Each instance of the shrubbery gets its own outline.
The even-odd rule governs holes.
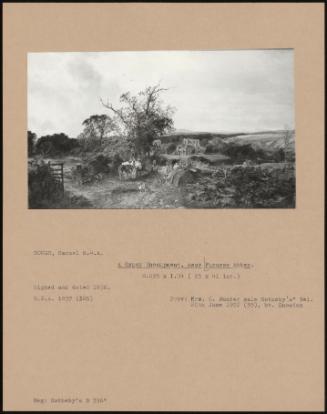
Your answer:
[[[246,168],[240,167],[230,170],[226,179],[213,175],[204,175],[193,184],[187,184],[182,189],[185,204],[187,207],[200,208],[291,208],[295,206],[295,179],[294,170],[279,169],[269,170],[258,167],[251,166]]]
[[[82,196],[76,196],[65,193],[62,190],[61,184],[56,181],[51,172],[50,166],[46,164],[36,165],[28,170],[28,204],[30,209],[65,208],[88,208],[92,206],[88,200]]]
[[[62,196],[62,189],[60,184],[55,179],[52,174],[49,166],[47,164],[43,165],[37,165],[28,171],[29,204],[29,208],[47,208]]]
[[[167,154],[171,154],[175,152],[177,147],[175,143],[172,143],[168,144],[168,145],[166,149]]]
[[[44,136],[39,139],[36,143],[34,147],[35,153],[40,154],[44,156],[56,156],[66,154],[76,148],[80,145],[78,140],[70,138],[65,134],[61,133],[60,134],[56,134]]]
[[[101,181],[104,177],[106,175],[110,173],[113,174],[117,174],[118,167],[123,160],[117,153],[112,157],[107,156],[102,154],[96,154],[96,155],[87,159],[84,163],[72,168],[72,176],[74,180],[79,182],[79,184],[90,184],[96,181]]]
[[[208,144],[205,149],[205,154],[210,154],[217,153],[221,152],[221,150],[220,146],[219,146],[212,144]]]
[[[237,207],[268,208],[295,207],[295,179],[294,170],[290,175],[285,171],[276,169],[271,171],[253,167],[250,167],[245,169],[240,168],[234,171],[230,179],[230,184],[234,186],[235,190],[234,200]]]
[[[261,149],[254,149],[250,144],[242,145],[230,144],[223,150],[223,154],[229,156],[233,163],[240,163],[246,160],[253,160],[251,161],[263,160],[267,157],[266,156],[265,152]]]
[[[35,144],[37,139],[37,135],[34,133],[30,131],[28,131],[27,136],[28,140],[27,144],[28,148],[28,156],[30,157],[34,154],[35,148]]]

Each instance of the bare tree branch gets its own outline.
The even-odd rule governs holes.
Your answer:
[[[169,90],[166,88],[160,88],[160,83],[148,89],[148,96],[146,102],[145,109],[145,113],[148,114],[149,112],[150,107],[151,103],[155,102],[156,100],[156,95],[161,92],[164,91]]]
[[[100,102],[101,102],[103,106],[112,111],[122,120],[124,124],[128,125],[128,123],[124,116],[123,117],[122,110],[118,110],[116,109],[108,102],[105,104],[102,99],[103,98],[100,98]]]

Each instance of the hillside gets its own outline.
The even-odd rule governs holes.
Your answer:
[[[235,136],[228,139],[228,143],[233,143],[237,145],[246,145],[250,144],[254,149],[261,149],[265,151],[275,151],[285,147],[285,136],[288,131],[282,130],[280,131],[274,131],[258,133],[250,134],[244,134]],[[295,152],[295,132],[290,130],[289,150]]]
[[[172,134],[168,135],[162,137],[162,141],[167,143],[170,142],[179,142],[184,138],[189,137],[203,141],[212,141],[216,143],[220,141],[226,144],[243,145],[250,145],[255,149],[261,149],[265,151],[275,151],[285,147],[285,136],[288,131],[284,130],[264,131],[249,133],[243,132],[227,133],[219,132],[215,133],[211,132],[197,132],[187,131],[183,132],[181,131],[176,131]],[[289,131],[290,135],[289,146],[289,151],[295,152],[295,131]]]

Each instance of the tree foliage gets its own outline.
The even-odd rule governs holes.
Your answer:
[[[294,166],[289,169],[279,169],[271,170],[254,166],[248,167],[237,167],[230,170],[226,178],[222,179],[217,175],[208,175],[203,174],[192,181],[182,185],[182,192],[185,206],[195,208],[295,208],[295,196],[296,192]]]
[[[69,138],[66,134],[62,133],[57,134],[42,136],[37,142],[35,148],[36,152],[41,155],[46,156],[59,155],[67,153],[79,145],[78,140]]]
[[[93,115],[83,121],[82,125],[84,126],[84,130],[82,136],[86,141],[90,141],[94,140],[100,146],[102,145],[104,138],[108,136],[108,134],[116,129],[116,125],[114,120],[106,114],[102,114],[100,115]]]
[[[29,130],[27,135],[28,139],[28,144],[27,142],[28,148],[28,156],[32,156],[34,152],[34,148],[36,143],[37,137],[38,136],[34,133],[30,131]]]
[[[171,143],[167,146],[166,150],[167,154],[171,154],[175,152],[177,147],[175,143]]]
[[[248,160],[256,161],[265,159],[266,157],[265,152],[261,149],[254,149],[250,144],[240,145],[232,144],[228,146],[221,152],[226,155],[230,157],[232,161],[237,163],[242,162]]]
[[[62,196],[62,193],[60,185],[55,179],[52,174],[49,165],[45,164],[37,165],[36,168],[30,169],[28,172],[29,204],[29,208],[42,208],[52,204]]]
[[[109,102],[105,103],[101,100],[102,104],[111,111],[120,127],[123,132],[133,144],[137,152],[142,153],[149,151],[154,140],[166,133],[172,130],[173,126],[172,116],[174,111],[170,106],[164,106],[160,99],[160,94],[167,90],[158,85],[148,87],[134,96],[129,92],[122,94],[120,98],[120,108],[115,107]]]

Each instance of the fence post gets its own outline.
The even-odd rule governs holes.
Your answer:
[[[61,171],[62,185],[62,191],[64,194],[64,174],[63,167],[64,163],[61,163]]]
[[[64,193],[64,163],[52,163],[52,165],[50,161],[48,163],[49,170],[50,168],[50,172],[58,184],[59,181],[62,193]]]

